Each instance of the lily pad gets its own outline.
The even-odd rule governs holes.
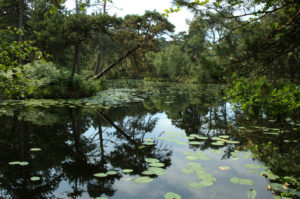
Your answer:
[[[35,152],[43,150],[40,148],[31,148],[30,151]]]
[[[97,197],[94,199],[107,199],[109,198],[103,197]]]
[[[230,137],[227,135],[220,135],[222,136],[218,136],[223,139],[228,139]]]
[[[213,142],[210,144],[217,146],[223,146],[224,144],[224,142],[220,141],[216,141],[218,142]]]
[[[232,177],[230,180],[231,182],[235,184],[248,185],[254,185],[255,184],[252,180],[248,179],[244,179],[236,177]]]
[[[96,176],[94,177],[107,177],[107,174],[105,173],[97,173],[92,175]]]
[[[275,180],[279,178],[280,177],[274,174],[269,170],[266,171],[262,172],[261,171],[261,175],[265,176],[269,179],[271,180]]]
[[[257,169],[261,168],[261,165],[255,164],[245,164],[245,167],[249,169]]]
[[[227,140],[226,143],[231,144],[240,144],[240,142],[238,141],[231,140]]]
[[[110,175],[115,175],[119,173],[115,171],[114,171],[109,171],[105,174]]]
[[[145,158],[145,161],[148,163],[156,163],[161,162],[157,159],[153,158]]]
[[[164,197],[166,199],[181,199],[181,196],[177,194],[172,192],[169,192],[165,194]]]
[[[39,181],[40,179],[40,177],[34,176],[29,179],[32,181]]]
[[[221,139],[220,137],[212,137],[211,140],[217,141]]]
[[[147,175],[156,175],[160,176],[165,174],[165,169],[156,167],[150,167],[150,168],[142,173],[142,174]]]
[[[153,175],[155,174],[151,171],[147,170],[145,171],[143,171],[142,174],[145,175]]]
[[[153,181],[153,179],[149,177],[145,176],[147,177],[139,177],[135,179],[135,182],[138,183],[148,183]]]
[[[213,182],[211,181],[204,181],[204,180],[200,182],[192,182],[188,183],[189,186],[193,188],[200,189],[204,188],[205,187],[212,186],[213,184]]]
[[[196,138],[203,140],[207,140],[208,138],[209,137],[200,136]]]
[[[188,143],[191,145],[200,145],[202,143],[198,141],[192,141]]]
[[[19,165],[21,163],[18,161],[12,161],[14,162],[10,162],[7,164],[12,165]]]
[[[125,173],[130,173],[134,171],[131,169],[123,169],[122,172]]]
[[[191,134],[190,137],[194,137],[196,138],[200,135],[195,134]]]
[[[20,162],[19,165],[22,166],[26,166],[30,163],[29,162],[23,161],[24,162]]]
[[[149,164],[151,167],[163,167],[166,165],[163,163],[156,162]]]
[[[248,199],[255,199],[257,193],[254,189],[250,189],[247,193],[247,195]]]
[[[188,168],[182,169],[182,172],[186,174],[192,174],[194,173],[199,177],[197,178],[202,181],[197,182],[191,182],[187,184],[190,186],[190,187],[200,189],[208,186],[212,186],[214,181],[216,181],[216,177],[215,179],[211,174],[206,172],[205,168],[202,167],[200,163],[194,163],[190,162],[189,164],[188,162]]]

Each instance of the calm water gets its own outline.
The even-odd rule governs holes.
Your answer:
[[[233,199],[252,198],[255,190],[257,199],[272,199],[276,194],[293,192],[291,198],[296,198],[300,174],[299,135],[299,124],[292,120],[288,126],[283,126],[267,120],[263,121],[247,120],[246,116],[237,111],[233,111],[231,105],[223,99],[224,92],[222,86],[218,85],[203,86],[174,84],[159,84],[135,82],[112,83],[109,89],[92,98],[77,100],[2,102],[0,108],[0,192],[1,198],[40,198],[94,198],[101,197],[121,199],[162,198],[168,192],[175,192],[185,199]],[[146,171],[149,167],[160,168],[158,173],[150,175]],[[148,183],[138,183],[142,176],[149,176]],[[97,177],[93,174],[101,173],[106,174],[110,171],[116,171],[104,177]],[[286,181],[290,184],[288,190],[281,187]],[[33,181],[32,176],[40,177],[38,181]],[[126,173],[125,169],[131,169],[132,173]],[[266,190],[270,184],[273,190]]]

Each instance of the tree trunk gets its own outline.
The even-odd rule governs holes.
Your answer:
[[[130,50],[124,55],[121,57],[115,62],[104,69],[98,74],[93,77],[94,81],[96,79],[98,79],[102,76],[112,68],[120,62],[126,58],[134,52],[140,47],[138,46],[136,46],[136,47]]]
[[[18,28],[21,30],[25,29],[24,28],[24,0],[19,0],[19,21]],[[18,37],[18,39],[19,43],[23,42],[23,35],[22,31],[20,31]],[[22,61],[21,55],[18,60],[18,64],[21,65],[23,64],[23,59]],[[21,47],[21,54],[23,50]]]
[[[104,0],[103,7],[103,13],[106,14],[106,10],[107,0]]]
[[[81,51],[80,44],[78,44],[77,54],[77,58],[76,62],[78,63],[76,63],[77,69],[77,74],[80,74],[81,67],[80,69],[81,61],[80,53]]]
[[[78,60],[77,55],[78,57],[78,52],[79,44],[76,44],[75,47],[75,49],[73,61],[72,70],[70,79],[70,83],[72,86],[72,82],[76,71],[76,65]]]
[[[75,0],[75,3],[76,7],[75,5],[76,13],[77,14],[78,14],[80,9],[79,7],[79,3],[78,0]]]
[[[103,42],[103,35],[102,35],[99,42],[99,51],[97,55],[97,59],[95,71],[95,75],[97,75],[100,71],[100,67],[103,54],[104,49]]]

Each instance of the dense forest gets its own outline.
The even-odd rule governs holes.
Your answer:
[[[299,36],[300,10],[300,3],[295,0],[270,0],[266,1],[254,0],[243,1],[237,0],[197,1],[174,0],[172,8],[166,9],[164,14],[153,11],[146,11],[144,15],[128,15],[124,17],[111,16],[107,12],[107,7],[114,1],[89,1],[75,0],[76,6],[74,10],[69,10],[64,6],[65,0],[1,0],[0,31],[0,68],[0,98],[5,99],[42,98],[76,98],[94,95],[98,91],[105,87],[104,80],[125,78],[161,81],[178,81],[188,83],[228,83],[227,96],[234,102],[241,104],[243,109],[255,115],[265,112],[279,120],[299,114],[300,100],[299,82],[300,78],[299,50],[300,40]],[[173,12],[179,12],[182,7],[190,9],[194,13],[194,17],[189,23],[189,31],[174,34],[174,26],[168,20],[167,16]],[[96,6],[92,13],[87,11]]]

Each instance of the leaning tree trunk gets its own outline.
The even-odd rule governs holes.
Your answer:
[[[127,52],[126,54],[121,57],[115,62],[110,65],[102,70],[101,72],[93,77],[94,81],[96,79],[98,79],[104,75],[104,74],[110,70],[119,63],[133,53],[140,47],[138,46],[135,47]]]

